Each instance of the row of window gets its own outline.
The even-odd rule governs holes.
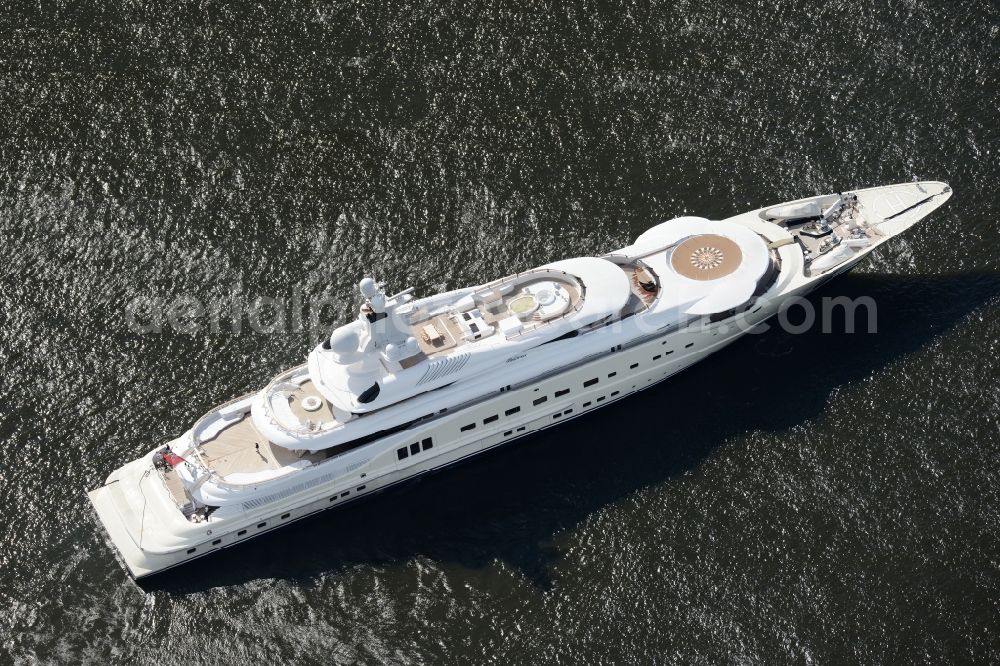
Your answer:
[[[407,446],[397,449],[397,454],[398,460],[402,460],[406,458],[410,455],[415,455],[420,452],[433,448],[433,439],[429,437],[424,439],[420,442],[415,442]]]
[[[583,382],[583,388],[591,387],[599,383],[599,378],[594,377]],[[533,406],[538,406],[548,401],[548,396],[540,396],[532,401]],[[498,420],[500,415],[495,414],[483,419],[483,424],[487,425]],[[461,432],[471,431],[477,427],[476,422],[464,425],[460,428]],[[554,397],[558,398],[570,393],[570,388],[554,391]],[[505,416],[510,416],[520,411],[520,406],[515,406],[505,411]],[[673,349],[654,356],[653,361],[660,360],[663,356],[673,354]],[[400,459],[406,458],[405,447],[399,450]],[[633,363],[628,367],[633,370],[639,367],[639,363]],[[607,374],[608,378],[614,378],[618,373],[614,371]],[[573,410],[553,415],[553,418],[558,418]],[[694,343],[687,343],[684,348],[690,348]],[[604,400],[604,396],[597,399],[598,402]],[[616,391],[610,395],[615,396],[620,392]],[[508,431],[503,434],[506,436],[512,431]],[[585,403],[584,407],[589,406],[591,403]],[[660,344],[666,344],[665,340]],[[417,445],[413,444],[410,449]]]
[[[337,495],[332,496],[329,500],[331,503],[337,500],[349,496],[351,491],[345,491]],[[237,538],[245,536],[249,529],[242,529],[237,532],[236,536]],[[279,519],[281,521],[287,520],[291,515],[290,511],[281,515]],[[257,524],[256,529],[261,530],[267,526],[267,520]],[[221,544],[223,539],[219,538],[212,541],[211,546],[217,546]],[[366,485],[361,485],[356,488],[357,493],[366,490]],[[198,548],[191,548],[186,551],[187,554],[195,554]],[[362,478],[367,475],[361,474]]]
[[[603,395],[596,398],[594,402],[599,403],[604,401],[608,396],[603,396]],[[582,407],[586,408],[592,405],[592,401],[588,401],[583,403]],[[611,392],[610,397],[614,397],[620,394],[620,391],[616,390],[616,391]],[[637,387],[634,384],[633,389]]]

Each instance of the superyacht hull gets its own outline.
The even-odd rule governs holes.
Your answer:
[[[440,470],[606,406],[658,384],[730,344],[777,314],[784,303],[805,295],[864,260],[879,244],[902,232],[945,202],[951,193],[943,184],[930,182],[857,190],[872,218],[878,215],[885,227],[844,259],[822,270],[810,271],[802,241],[788,242],[786,229],[773,234],[761,225],[763,208],[721,221],[755,228],[769,243],[782,268],[766,293],[757,295],[736,315],[695,316],[645,330],[636,323],[638,317],[591,331],[574,339],[575,350],[590,350],[586,355],[528,378],[511,373],[512,382],[501,384],[497,390],[408,425],[371,438],[363,444],[282,478],[239,486],[217,483],[218,498],[232,492],[233,502],[195,521],[178,509],[176,488],[172,493],[157,465],[157,449],[113,472],[103,485],[88,494],[119,559],[134,578],[141,579],[244,542],[320,512],[343,507],[423,475]],[[782,206],[827,199],[815,196]],[[553,345],[551,355],[558,356],[559,345]]]
[[[107,521],[116,516],[124,498],[116,495],[118,479],[135,479],[136,485],[145,480],[135,477],[149,467],[151,455],[145,457],[115,472],[104,485],[88,493],[107,534],[119,552],[121,561],[131,575],[138,580],[242,543],[323,511],[338,509],[430,473],[445,470],[484,453],[615,403],[633,394],[657,385],[742,337],[744,330],[704,339],[704,346],[697,341],[674,361],[657,365],[664,357],[666,338],[653,340],[612,360],[596,361],[554,378],[546,384],[520,389],[526,398],[548,389],[554,394],[557,386],[581,384],[597,375],[626,374],[631,366],[642,361],[651,362],[642,374],[629,374],[623,381],[606,383],[599,389],[576,392],[572,400],[553,402],[520,420],[507,420],[501,432],[453,448],[442,454],[430,457],[401,473],[392,473],[377,477],[357,474],[347,479],[337,479],[316,487],[307,498],[296,497],[246,516],[227,530],[207,530],[203,538],[167,552],[154,553],[133,543],[120,521]],[[465,421],[481,421],[497,413],[500,401],[487,401],[462,413],[460,418]],[[440,427],[423,429],[388,443],[390,448],[400,443],[431,438],[438,442],[449,430],[441,423]],[[681,348],[693,342],[683,342],[701,334],[693,332],[676,338]],[[519,398],[513,391],[502,403]],[[775,308],[764,317],[774,316]]]

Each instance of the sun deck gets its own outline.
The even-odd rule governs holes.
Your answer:
[[[485,288],[460,302],[446,312],[434,314],[418,311],[412,314],[409,320],[412,332],[424,357],[440,356],[463,345],[499,334],[507,338],[518,336],[578,310],[583,298],[583,290],[577,282],[569,277],[558,277],[542,272],[538,276],[511,279]]]
[[[275,378],[265,391],[266,397],[263,406],[269,419],[287,431],[306,435],[335,427],[338,422],[332,406],[325,396],[321,394],[309,376],[306,366],[299,366]]]
[[[248,412],[243,418],[221,430],[215,437],[199,445],[199,457],[210,469],[224,479],[231,474],[250,474],[278,470],[302,461],[313,463],[323,460],[326,456],[321,453],[311,454],[307,453],[301,454],[272,443],[255,428]]]

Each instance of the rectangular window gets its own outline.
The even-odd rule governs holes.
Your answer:
[[[685,345],[685,348],[689,348],[693,346],[695,344],[692,342]]]
[[[673,353],[673,350],[669,350],[664,352],[664,355],[668,355]]]
[[[553,420],[554,419],[557,419],[562,416],[562,412],[560,412],[552,415]]]
[[[616,376],[617,373],[616,372],[612,372],[608,374],[608,378],[612,378],[612,377]]]
[[[600,402],[604,400],[605,398],[605,396],[601,396],[596,399],[596,402]]]
[[[547,396],[541,396],[543,397],[538,398],[533,401],[533,406],[537,406],[547,401]]]
[[[341,499],[348,496],[350,491],[345,491],[340,494]]]
[[[286,514],[282,514],[281,517],[282,520],[286,519],[290,517],[290,513],[284,513]]]
[[[398,460],[402,460],[408,457],[408,451],[406,447],[404,447],[397,450],[397,454]]]
[[[630,365],[630,369],[634,369],[638,367],[639,365],[638,363],[634,363]]]
[[[510,416],[520,411],[520,407],[516,406],[505,411],[505,416]]]
[[[432,438],[426,438],[422,440],[422,447],[425,451],[433,447],[433,443]]]
[[[585,408],[591,406],[592,403],[588,401],[588,402],[583,403],[582,407]]]
[[[463,426],[459,429],[463,432],[471,430],[475,428],[477,424],[474,423]]]
[[[619,393],[619,391],[613,391],[611,394],[612,397],[618,395]]]
[[[416,442],[411,444],[409,448],[410,454],[414,455],[418,453],[419,453],[420,449],[419,443]]]
[[[593,378],[584,382],[582,386],[587,387],[595,385],[599,382],[598,378]]]
[[[507,430],[509,431],[505,431],[503,434],[504,437],[510,436],[513,432],[512,430]]]
[[[364,491],[366,489],[366,485],[363,485],[356,488],[357,493],[358,492]]]
[[[556,391],[554,395],[558,398],[569,393],[571,391],[568,389],[564,389],[562,390]]]
[[[517,432],[521,432],[527,429],[526,428],[525,426],[524,426],[517,428]]]
[[[653,359],[654,361],[659,360],[661,357],[661,355],[657,355],[653,357]]]
[[[257,528],[260,529],[266,526],[266,522],[262,522],[257,525]]]
[[[212,542],[212,544],[213,546],[218,545],[220,544],[222,540],[221,539],[217,539]]]
[[[564,414],[570,414],[574,411],[572,409],[569,409],[565,410]]]
[[[496,415],[491,415],[483,420],[483,423],[486,424],[491,423],[498,420],[498,416]]]
[[[187,554],[192,554],[196,552],[196,548],[192,548],[187,550]]]
[[[240,530],[237,534],[238,537],[246,534],[247,530]]]

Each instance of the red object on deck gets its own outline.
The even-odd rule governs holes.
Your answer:
[[[183,464],[185,460],[171,451],[169,451],[165,453],[164,452],[163,457],[164,461],[172,467],[176,467],[178,465]]]

